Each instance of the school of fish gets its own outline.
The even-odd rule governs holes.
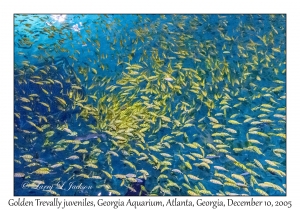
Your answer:
[[[210,195],[286,195],[286,16],[281,14],[265,15],[124,15],[103,14],[99,15],[47,15],[15,14],[14,21],[14,183],[14,195],[124,195],[128,191],[135,191],[132,184],[145,180],[145,186],[139,187],[139,195],[189,195],[193,196]],[[72,182],[92,188],[65,190],[57,183]],[[44,185],[57,185],[55,189],[40,189]],[[21,186],[26,181],[26,188]]]

